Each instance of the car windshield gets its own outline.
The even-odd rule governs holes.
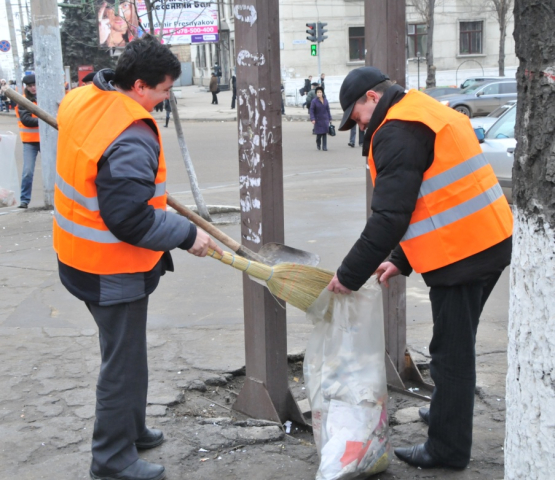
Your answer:
[[[516,106],[514,106],[506,112],[506,114],[499,118],[499,120],[487,131],[486,135],[486,139],[514,138],[515,134],[516,110]]]
[[[483,87],[484,83],[482,82],[478,82],[462,90],[460,93],[465,94],[470,94],[475,92],[482,87]]]
[[[489,114],[486,116],[491,117],[498,118],[504,114],[514,103],[508,103],[498,107]]]

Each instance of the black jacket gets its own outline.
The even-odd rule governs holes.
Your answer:
[[[376,132],[390,108],[401,100],[405,94],[404,89],[396,84],[387,90],[378,103],[365,133],[363,155],[367,158],[372,137],[376,133],[372,145],[377,177],[371,205],[372,213],[360,237],[343,261],[337,272],[339,281],[347,288],[357,290],[364,284],[381,263],[391,255],[390,259],[407,277],[413,271],[399,244],[409,225],[425,172],[433,162],[435,133],[422,123],[396,120],[388,122]],[[493,273],[503,270],[510,262],[512,237],[482,252],[442,268],[422,274],[427,286],[449,286],[479,281]]]
[[[39,121],[38,117],[33,117],[31,113],[28,110],[21,106],[18,106],[19,115],[21,123],[25,126],[30,128],[34,128],[38,127]],[[37,98],[25,89],[25,96],[29,101],[37,103]]]
[[[127,274],[100,275],[83,272],[58,261],[61,281],[70,292],[83,301],[106,305],[110,305],[138,300],[152,293],[157,286],[161,275],[168,271],[173,271],[173,265],[169,250],[176,248],[187,249],[191,248],[196,238],[196,227],[185,218],[148,205],[155,192],[154,180],[157,173],[160,150],[155,124],[148,120],[134,123],[121,133],[104,152],[97,165],[98,173],[95,181],[101,218],[109,229],[119,240],[147,249],[166,252],[152,270],[146,272]],[[95,76],[94,83],[98,88],[109,91],[114,89],[110,81],[113,77],[113,71],[103,69]]]

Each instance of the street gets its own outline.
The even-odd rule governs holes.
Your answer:
[[[148,331],[150,379],[148,425],[163,429],[167,439],[161,447],[144,453],[140,457],[166,465],[169,480],[226,478],[232,480],[313,479],[319,464],[311,433],[294,430],[287,436],[276,426],[240,426],[228,420],[244,418],[229,409],[241,385],[244,362],[242,274],[209,258],[197,258],[178,250],[173,255],[176,273],[167,273],[150,299]],[[38,160],[29,211],[0,208],[0,347],[3,361],[0,367],[0,430],[3,440],[0,450],[0,478],[24,480],[88,478],[91,433],[94,420],[94,390],[99,361],[97,329],[87,309],[60,285],[51,235],[51,211],[43,209],[40,160]],[[335,270],[365,225],[365,163],[360,149],[347,147],[348,132],[328,139],[328,152],[317,151],[309,122],[285,121],[283,127],[285,222],[285,244],[320,254],[322,267]],[[382,480],[425,478],[474,480],[503,478],[503,458],[507,324],[509,281],[507,269],[495,288],[482,315],[476,347],[478,373],[473,454],[470,466],[464,471],[412,469],[393,457],[388,471],[375,477]],[[237,130],[236,122],[183,122],[183,128],[204,200],[210,205],[239,205]],[[426,286],[420,276],[414,273],[407,281],[407,343],[416,363],[426,368],[432,325]],[[415,410],[423,401],[393,393],[389,407],[392,446],[405,446],[425,441],[426,431]],[[185,205],[195,204],[171,121],[169,128],[161,128],[168,170],[167,190]],[[299,362],[311,330],[303,312],[289,307],[287,312],[291,383],[294,394],[303,397],[302,378],[298,380]],[[18,131],[15,117],[0,116],[0,131]],[[221,225],[226,234],[239,241],[239,224]],[[16,152],[19,173],[22,165],[22,148],[19,139]],[[154,117],[163,125],[161,113]],[[225,418],[216,422],[205,419]]]

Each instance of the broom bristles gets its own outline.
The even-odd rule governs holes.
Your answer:
[[[308,308],[318,297],[334,276],[333,272],[316,267],[293,263],[282,263],[272,267],[255,261],[251,261],[243,257],[225,251],[223,257],[213,250],[209,250],[208,254],[224,263],[266,282],[268,288],[272,294],[299,309],[306,312]]]

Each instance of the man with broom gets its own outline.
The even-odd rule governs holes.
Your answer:
[[[147,301],[166,271],[174,271],[169,250],[179,247],[197,256],[205,256],[209,248],[223,252],[204,231],[198,229],[185,218],[166,211],[166,168],[160,133],[151,112],[158,103],[169,98],[170,89],[181,72],[179,60],[153,37],[146,36],[128,44],[120,57],[115,71],[101,70],[94,78],[94,83],[72,91],[63,99],[58,112],[59,127],[54,226],[54,247],[58,255],[60,279],[66,288],[86,304],[98,326],[102,362],[96,390],[96,419],[93,433],[91,479],[160,480],[165,477],[165,467],[139,459],[137,450],[156,447],[164,441],[162,431],[147,428],[145,421],[148,381],[146,342]]]
[[[428,440],[423,444],[395,450],[395,454],[410,465],[423,468],[443,467],[464,469],[470,461],[475,384],[475,339],[480,315],[487,299],[504,269],[510,262],[512,243],[512,214],[491,167],[484,158],[468,118],[415,90],[406,91],[375,67],[363,67],[349,72],[340,90],[340,101],[344,114],[339,130],[348,132],[355,124],[366,130],[363,154],[368,157],[368,164],[374,187],[371,215],[362,234],[345,258],[327,288],[336,293],[348,293],[361,287],[374,272],[387,287],[389,278],[399,274],[409,275],[413,269],[422,275],[430,290],[434,327],[429,349],[431,357],[430,372],[435,385],[429,409],[419,409],[422,420],[429,425]]]

